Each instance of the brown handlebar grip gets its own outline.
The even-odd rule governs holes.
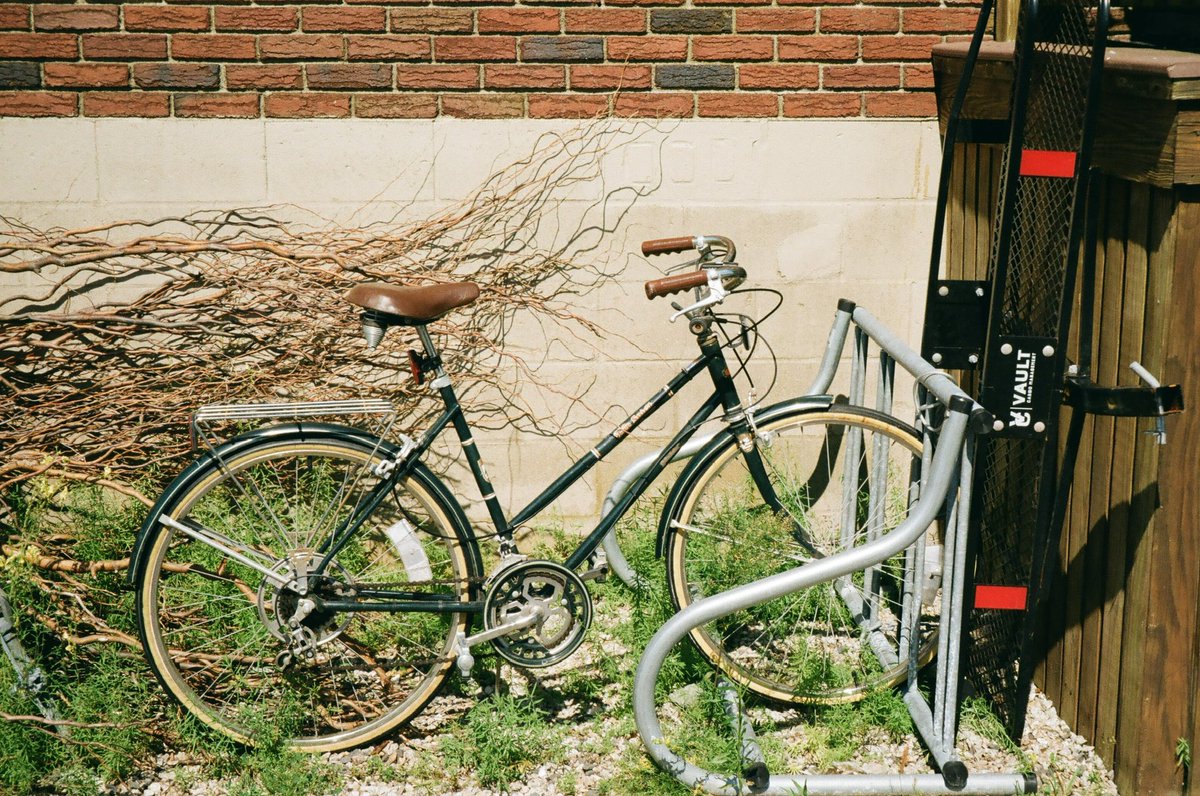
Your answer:
[[[708,281],[706,271],[700,270],[694,272],[676,275],[645,282],[646,297],[650,299],[675,293],[687,289],[706,285]]]
[[[658,239],[645,241],[641,244],[641,251],[644,256],[649,256],[682,252],[691,250],[695,248],[695,239],[690,236]]]

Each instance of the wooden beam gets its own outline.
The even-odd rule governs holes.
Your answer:
[[[1200,54],[1120,47],[1111,49],[1106,57],[1103,97],[1092,162],[1108,174],[1168,189],[1177,184],[1200,184]],[[1007,119],[1011,91],[1013,43],[984,42],[962,113],[966,119]],[[969,43],[961,41],[935,45],[933,55],[941,122],[945,122],[952,96],[962,71]]]
[[[995,16],[996,24],[995,38],[999,41],[1014,41],[1016,37],[1018,13],[1020,5],[1020,0],[997,0]]]

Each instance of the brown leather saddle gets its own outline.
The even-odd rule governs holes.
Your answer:
[[[385,283],[367,283],[355,286],[346,295],[346,299],[351,303],[381,315],[380,319],[388,325],[423,325],[441,317],[453,309],[467,305],[475,301],[480,293],[478,285],[472,282],[457,282],[413,287],[392,285]]]

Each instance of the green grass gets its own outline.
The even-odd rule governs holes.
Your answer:
[[[449,772],[455,774],[471,773],[483,787],[504,789],[539,763],[560,761],[563,751],[564,729],[551,722],[533,694],[518,696],[498,692],[472,707],[462,722],[443,737],[440,747]]]
[[[113,644],[72,645],[35,617],[59,615],[62,606],[45,593],[33,576],[46,576],[18,556],[0,563],[0,585],[20,608],[19,635],[50,677],[51,691],[65,718],[90,726],[73,729],[70,739],[58,738],[30,722],[0,722],[0,794],[26,794],[41,789],[75,796],[130,777],[139,765],[163,751],[180,751],[201,765],[191,779],[218,779],[235,796],[318,796],[340,792],[349,776],[409,784],[434,794],[473,784],[503,792],[546,764],[560,792],[584,792],[571,757],[576,753],[618,760],[619,774],[598,786],[598,793],[616,796],[656,796],[685,792],[674,778],[653,765],[636,735],[631,703],[633,674],[644,646],[672,613],[661,562],[654,554],[657,506],[640,506],[619,528],[622,549],[634,570],[647,576],[645,584],[631,589],[614,577],[589,585],[598,618],[585,643],[589,661],[541,680],[542,673],[521,674],[507,666],[495,692],[480,698],[476,685],[452,678],[448,696],[471,699],[470,707],[454,708],[428,739],[416,730],[402,730],[393,740],[408,747],[405,763],[393,764],[368,755],[350,768],[287,750],[282,741],[299,718],[278,704],[267,714],[241,716],[257,743],[253,749],[242,748],[180,713],[167,699],[135,651]],[[865,737],[901,739],[913,731],[903,701],[895,691],[881,690],[857,704],[768,714],[767,705],[745,697],[772,771],[794,771],[799,758],[821,767],[855,758]],[[88,486],[65,491],[44,485],[8,497],[16,543],[56,546],[80,561],[126,556],[145,509]],[[669,746],[692,761],[727,773],[740,771],[739,742],[724,713],[711,669],[690,644],[682,643],[667,658],[657,685],[661,720]],[[72,574],[94,599],[89,608],[112,627],[133,632],[132,596],[118,588],[123,573]],[[557,526],[536,529],[530,553],[559,559],[578,539]],[[27,695],[13,690],[11,671],[0,661],[0,710],[15,715],[37,714]],[[967,704],[962,720],[998,744],[1003,736],[987,726],[988,713]],[[484,682],[496,657],[480,646],[476,672]],[[582,745],[575,731],[586,725],[593,735]],[[399,624],[379,622],[373,632],[384,633]],[[746,561],[749,571],[762,571],[763,561]],[[70,545],[52,540],[57,536],[71,536]],[[69,580],[55,582],[69,592]]]

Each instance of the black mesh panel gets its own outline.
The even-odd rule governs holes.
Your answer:
[[[1056,352],[1063,352],[1067,331],[1066,316],[1082,215],[1075,207],[1081,181],[1072,178],[1020,175],[1020,151],[1075,152],[1078,163],[1087,164],[1085,129],[1098,17],[1096,0],[1043,0],[1023,6],[1018,31],[1013,137],[1005,153],[1000,186],[1001,199],[989,267],[994,289],[982,383],[998,378],[990,363],[1002,337],[1018,336],[1057,339]],[[977,584],[1030,587],[1027,610],[971,610],[965,647],[965,672],[991,703],[1014,739],[1021,736],[1034,660],[1030,660],[1034,613],[1042,571],[1057,545],[1058,530],[1048,527],[1055,494],[1056,410],[1047,417],[1044,435],[1036,438],[1007,437],[1002,433],[983,440],[978,460],[973,518]],[[1060,381],[1063,363],[1060,355],[1052,370]]]

